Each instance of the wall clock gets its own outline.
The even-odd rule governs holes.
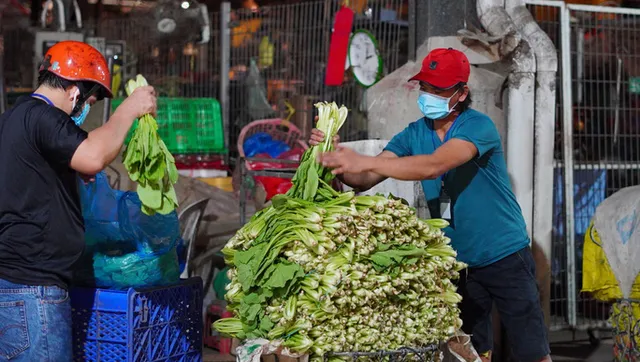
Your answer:
[[[348,59],[355,78],[358,83],[365,87],[369,87],[376,83],[381,78],[383,65],[382,59],[379,53],[377,43],[374,36],[369,31],[360,29],[354,32],[350,40],[348,54]]]

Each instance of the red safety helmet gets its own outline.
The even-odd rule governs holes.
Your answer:
[[[61,41],[52,46],[46,53],[42,64],[39,70],[41,72],[45,70],[50,72],[66,80],[76,82],[92,82],[99,86],[92,92],[100,99],[105,97],[112,98],[111,85],[111,77],[108,65],[104,57],[98,50],[86,43],[77,41]],[[86,97],[92,94],[82,95]]]

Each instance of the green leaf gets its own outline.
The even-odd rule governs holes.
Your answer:
[[[272,204],[274,208],[279,209],[284,208],[287,204],[288,197],[286,195],[278,194],[274,196],[273,196],[271,200]]]
[[[259,327],[259,330],[265,333],[267,333],[272,330],[275,325],[271,320],[270,318],[265,317],[261,319]]]
[[[160,214],[165,215],[169,214],[170,213],[175,210],[175,205],[174,201],[168,198],[166,194],[162,194],[162,202],[161,207],[156,209],[155,211]]]
[[[292,263],[286,261],[276,264],[275,269],[268,279],[261,283],[260,287],[267,289],[271,289],[282,288],[286,286],[289,281],[300,279],[304,277],[305,273],[304,269],[298,264]]]
[[[159,209],[162,205],[162,191],[160,187],[156,185],[149,183],[145,184],[139,183],[137,188],[137,192],[142,204],[152,209]]]
[[[313,200],[316,194],[318,187],[318,174],[316,169],[314,166],[310,166],[307,173],[307,177],[302,198],[305,200]]]
[[[268,244],[258,244],[260,245],[255,245],[245,251],[239,251],[235,254],[234,259],[235,262],[238,267],[238,278],[243,288],[244,293],[248,291],[254,283],[256,278],[256,274],[262,260],[264,260],[267,250]]]
[[[147,167],[147,179],[159,181],[164,177],[166,169],[166,164],[159,158],[155,158],[153,159],[149,159],[150,161]]]
[[[377,270],[381,270],[389,267],[395,265],[403,263],[406,257],[417,256],[421,256],[427,253],[425,250],[412,245],[407,245],[400,248],[377,252],[369,256],[369,259],[374,263],[374,267]]]

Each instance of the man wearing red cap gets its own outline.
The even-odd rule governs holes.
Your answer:
[[[492,120],[487,116],[470,108],[471,98],[467,84],[470,72],[469,61],[463,53],[450,48],[432,50],[424,60],[420,72],[411,79],[420,83],[420,93],[417,104],[424,117],[412,123],[392,139],[381,154],[375,157],[361,155],[348,148],[337,146],[335,151],[320,155],[320,161],[326,167],[330,167],[342,182],[358,190],[366,190],[388,178],[413,181],[421,181],[432,217],[447,219],[451,224],[445,230],[458,254],[458,259],[468,264],[468,269],[462,273],[459,291],[463,297],[461,308],[465,332],[471,334],[474,347],[482,356],[482,361],[489,361],[493,344],[492,337],[491,314],[493,303],[497,306],[516,360],[523,362],[550,361],[548,340],[535,277],[535,266],[530,249],[524,218],[512,190],[499,134]],[[313,145],[322,141],[325,135],[315,129],[309,142]]]

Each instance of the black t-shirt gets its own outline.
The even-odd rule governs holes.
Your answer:
[[[66,288],[71,278],[72,266],[80,256],[84,248],[84,227],[78,190],[78,174],[70,168],[70,161],[77,148],[87,137],[87,133],[77,126],[67,114],[39,99],[28,97],[21,97],[14,107],[0,116],[0,278],[17,284],[36,285],[55,285]]]

